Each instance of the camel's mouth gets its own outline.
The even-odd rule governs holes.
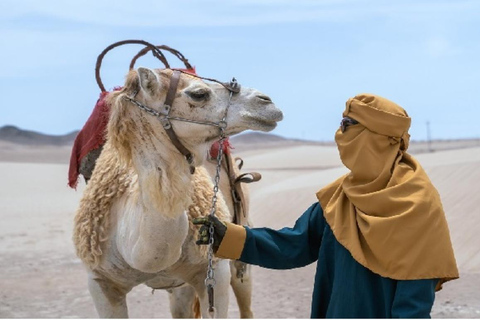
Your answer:
[[[256,127],[255,128],[250,128],[253,129],[264,131],[271,131],[276,128],[277,124],[277,121],[264,119],[254,118],[250,119],[251,122],[252,120],[252,125]]]
[[[263,131],[267,132],[275,129],[279,121],[283,120],[283,113],[278,109],[274,112],[270,112],[266,115],[247,115],[244,119],[249,125],[249,129]]]
[[[242,124],[229,126],[227,128],[226,133],[229,137],[240,133],[246,130],[251,130],[258,131],[267,132],[271,131],[276,128],[278,121],[267,119],[255,117],[246,117],[241,120],[243,120]]]

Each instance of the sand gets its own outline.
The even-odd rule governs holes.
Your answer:
[[[82,182],[77,191],[67,188],[68,148],[58,147],[23,147],[10,144],[0,144],[0,285],[0,318],[93,318],[97,317],[86,283],[86,273],[80,261],[75,255],[71,239],[74,213],[84,188]],[[447,150],[416,155],[441,194],[450,228],[452,239],[461,275],[461,279],[447,283],[438,295],[431,316],[435,318],[480,318],[480,213],[477,194],[480,190],[480,147]],[[237,152],[245,161],[244,171],[258,171],[264,176],[261,181],[251,185],[251,214],[255,225],[277,228],[292,225],[296,219],[315,199],[315,192],[345,172],[334,146],[282,143],[277,142],[273,148],[239,148]],[[309,318],[315,264],[304,268],[284,271],[275,271],[254,267],[253,310],[256,318]],[[128,296],[130,316],[134,318],[170,318],[166,291],[157,291],[152,295],[151,289],[139,285]],[[231,293],[229,316],[236,319],[240,313]]]

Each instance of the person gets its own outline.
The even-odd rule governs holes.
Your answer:
[[[212,216],[195,219],[193,223],[200,227],[197,245],[208,245],[210,224],[214,226],[213,249],[217,258],[238,259],[246,263],[273,269],[289,269],[302,267],[317,261],[317,265],[311,307],[311,318],[429,318],[436,291],[440,290],[443,283],[459,277],[448,228],[439,194],[418,161],[407,152],[411,119],[403,108],[379,95],[361,94],[347,101],[341,125],[334,136],[342,162],[351,171],[317,192],[318,202],[311,205],[298,219],[293,227],[274,230],[267,228],[251,228],[223,222]]]

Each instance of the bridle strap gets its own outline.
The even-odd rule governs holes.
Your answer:
[[[172,107],[174,99],[175,99],[176,91],[179,83],[180,77],[180,72],[176,70],[174,70],[171,77],[170,81],[169,90],[168,90],[164,104],[170,107]]]
[[[178,137],[173,129],[169,120],[165,117],[163,124],[165,131],[170,139],[172,143],[181,154],[184,155],[189,165],[191,174],[195,173],[194,159],[192,154],[180,141]],[[173,105],[180,78],[181,72],[176,70],[174,70],[170,80],[170,83],[165,102],[164,101],[164,106],[167,111],[167,116],[170,111]]]
[[[233,84],[232,86],[232,82],[228,83],[222,82],[212,78],[203,77],[195,74],[193,74],[187,71],[179,69],[172,69],[172,70],[187,74],[187,75],[201,79],[217,83],[223,86],[224,88],[233,93],[239,93],[241,89],[241,87],[236,81],[234,86]]]

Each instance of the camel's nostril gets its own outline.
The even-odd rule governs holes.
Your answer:
[[[271,98],[265,95],[258,95],[257,98],[265,102],[272,102]]]

